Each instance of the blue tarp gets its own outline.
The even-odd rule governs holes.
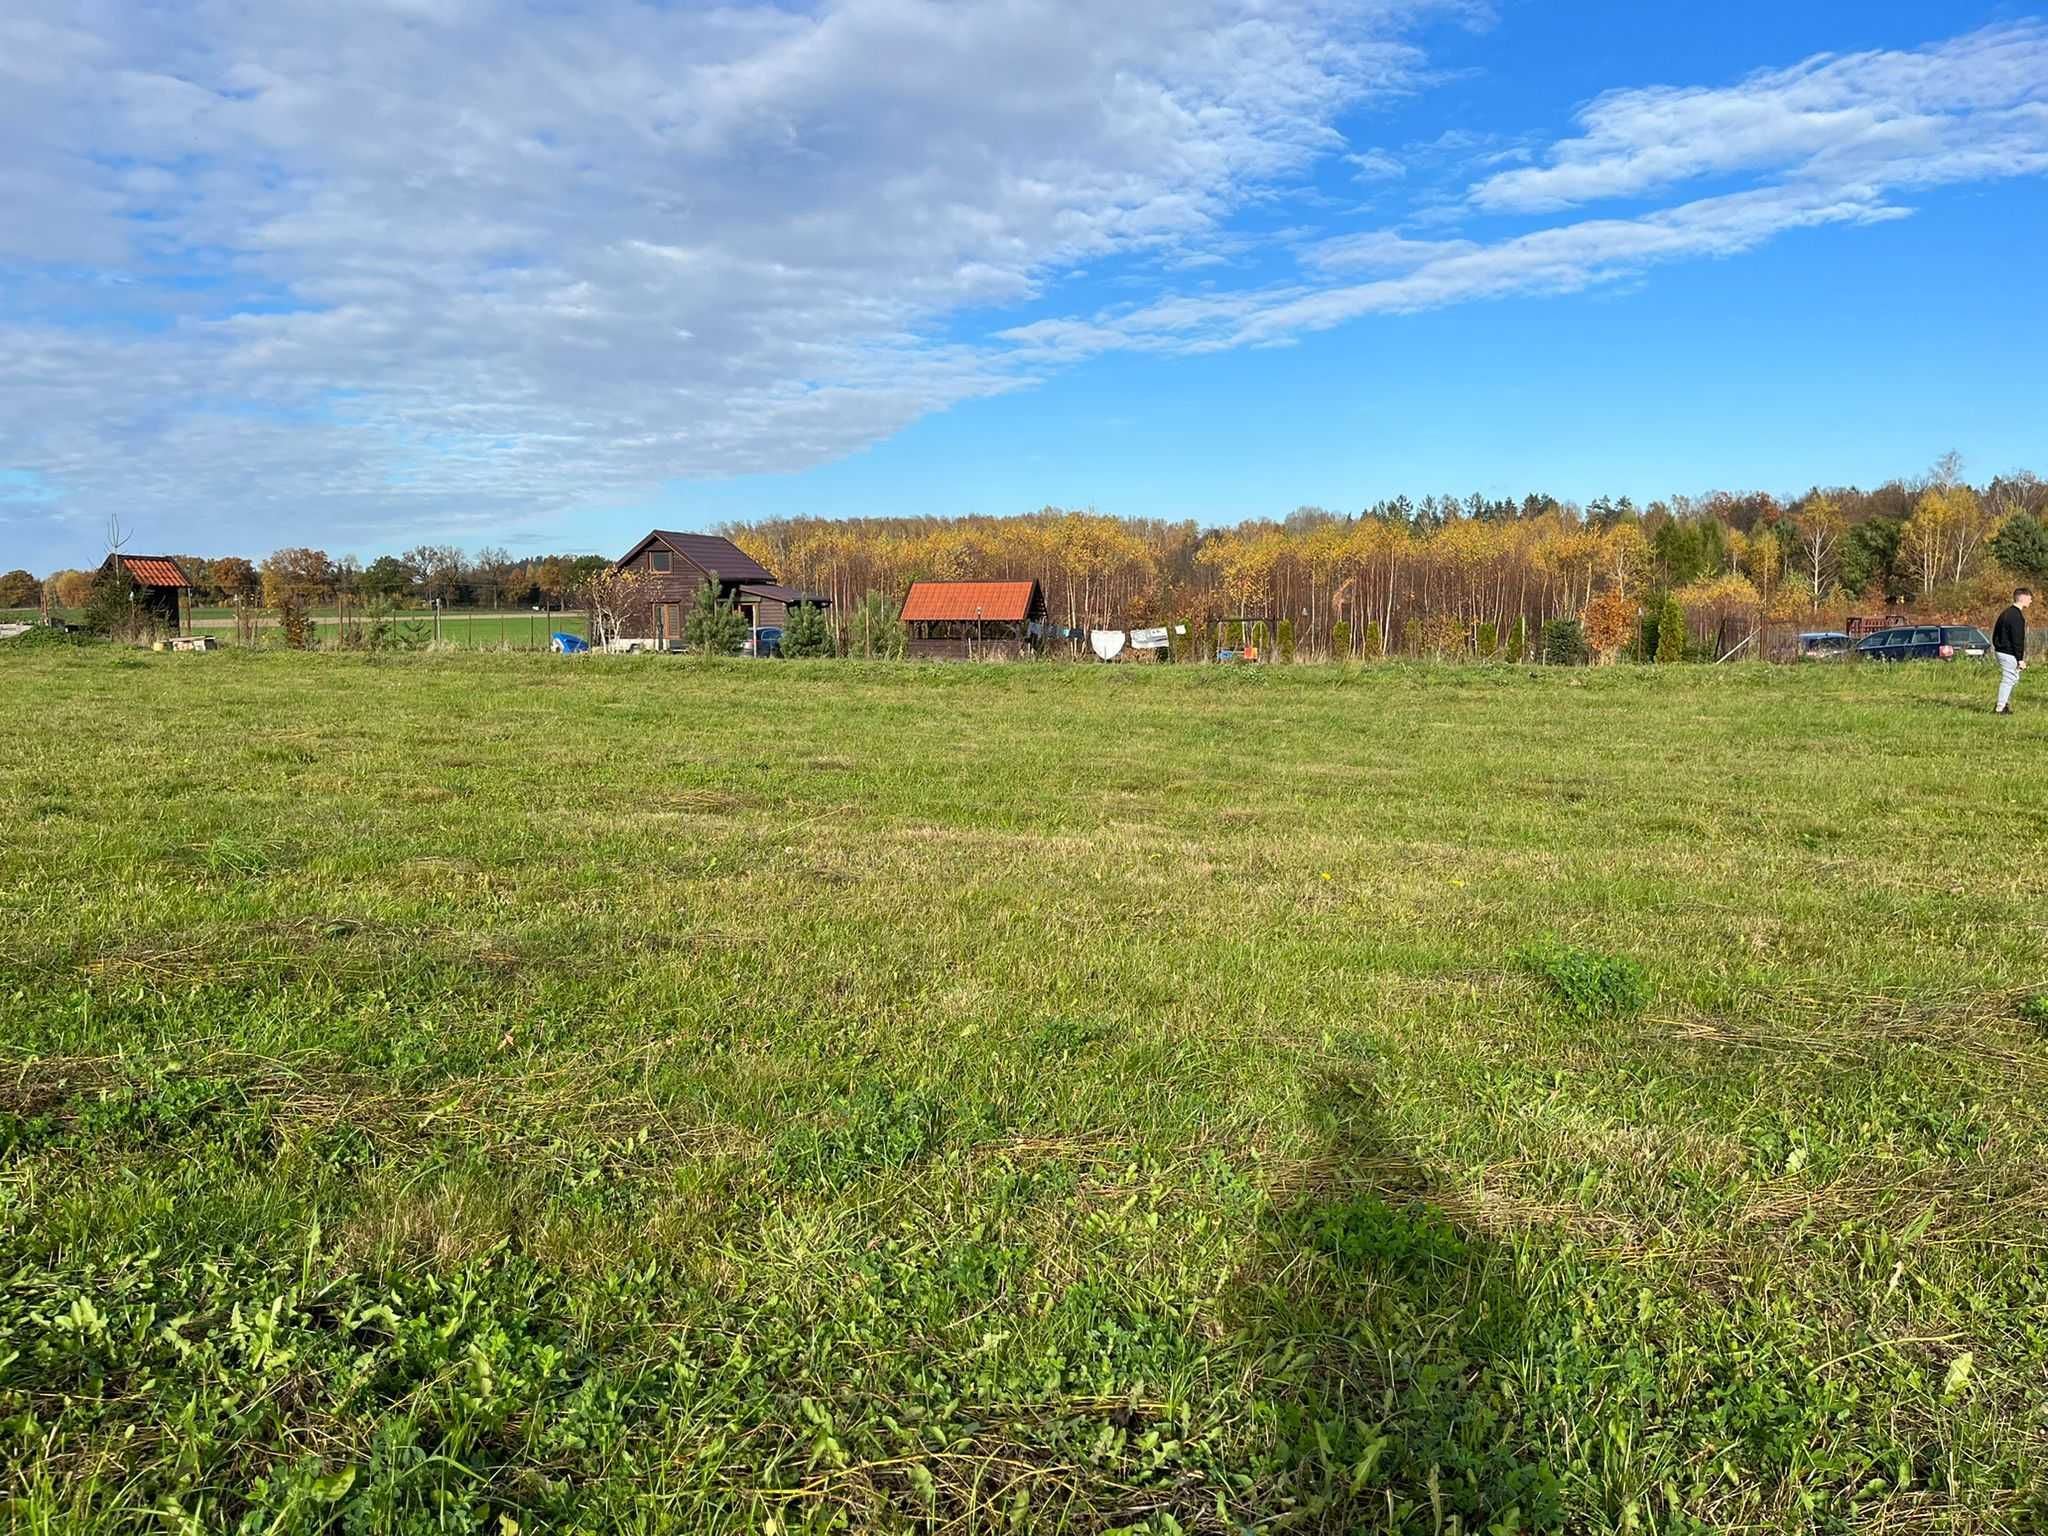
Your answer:
[[[568,632],[554,632],[551,636],[551,648],[558,653],[567,654],[583,653],[589,651],[589,644],[584,638]]]

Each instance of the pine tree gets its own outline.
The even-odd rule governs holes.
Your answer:
[[[790,607],[785,618],[779,653],[787,659],[825,658],[834,655],[833,640],[822,610],[818,605],[805,603]]]
[[[687,648],[696,655],[703,656],[738,654],[748,635],[747,621],[730,599],[722,598],[716,579],[707,579],[698,591],[694,606],[684,619],[684,638]]]
[[[1341,661],[1350,660],[1352,649],[1352,631],[1348,621],[1339,619],[1333,624],[1331,632],[1331,649],[1333,658]]]
[[[1586,661],[1589,653],[1585,633],[1580,621],[1570,618],[1557,618],[1546,622],[1542,631],[1542,661],[1549,665],[1579,665]]]
[[[1478,624],[1476,637],[1477,653],[1481,659],[1491,659],[1498,648],[1498,630],[1495,624],[1489,621]]]
[[[1294,628],[1291,619],[1282,619],[1277,626],[1277,642],[1281,661],[1290,663],[1295,660],[1296,646]]]
[[[1377,621],[1370,621],[1366,628],[1362,652],[1363,657],[1368,660],[1381,659],[1384,654],[1384,638],[1381,624]]]

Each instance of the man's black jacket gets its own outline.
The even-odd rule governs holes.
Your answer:
[[[2023,612],[2017,605],[2007,607],[1998,619],[1993,634],[1993,648],[1997,652],[2012,656],[2016,659],[2024,659],[2026,654],[2026,624]]]

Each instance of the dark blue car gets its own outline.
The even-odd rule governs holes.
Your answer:
[[[1991,641],[1982,629],[1971,626],[1925,625],[1886,629],[1867,636],[1856,644],[1855,653],[1861,659],[1883,661],[1981,659],[1990,655]]]

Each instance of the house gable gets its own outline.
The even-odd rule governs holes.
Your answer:
[[[743,585],[774,585],[775,577],[728,540],[719,536],[652,530],[614,564],[617,569],[638,568],[667,583],[681,578],[694,589],[715,572],[722,589],[730,590]],[[670,569],[665,572],[654,569],[654,556],[667,555]]]

